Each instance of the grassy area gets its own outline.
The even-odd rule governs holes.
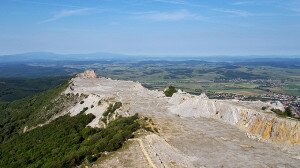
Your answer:
[[[291,83],[291,84],[286,86],[283,88],[284,92],[290,94],[290,95],[294,95],[295,96],[300,95],[300,83]]]
[[[256,64],[252,63],[236,63],[228,64],[230,63],[196,62],[152,62],[150,61],[137,64],[114,64],[114,66],[106,65],[98,65],[98,68],[97,72],[102,75],[116,79],[121,79],[139,81],[149,88],[162,90],[168,86],[171,85],[188,92],[192,93],[201,94],[200,90],[203,92],[216,92],[242,94],[248,96],[257,96],[257,95],[269,93],[269,90],[279,93],[294,95],[300,95],[299,87],[294,87],[295,83],[300,83],[300,70],[295,68],[281,67],[279,65],[273,66],[269,63],[260,63]],[[259,83],[249,82],[249,80],[263,80]],[[268,79],[270,84],[266,84]],[[245,80],[243,81],[238,81],[238,79]],[[279,84],[272,85],[277,82]]]
[[[257,59],[256,62],[249,61],[243,62],[212,62],[206,62],[198,60],[172,61],[168,60],[164,61],[163,60],[157,61],[153,60],[143,61],[119,61],[99,62],[95,61],[74,63],[70,62],[64,62],[55,66],[47,66],[43,65],[39,66],[21,65],[17,66],[4,66],[0,76],[12,77],[13,76],[24,76],[35,77],[62,74],[71,74],[82,71],[88,68],[95,69],[99,75],[116,79],[131,80],[140,82],[146,85],[150,88],[162,90],[168,86],[172,85],[185,91],[193,93],[200,93],[200,91],[195,91],[195,89],[205,92],[212,92],[215,90],[226,92],[228,90],[232,93],[236,93],[241,94],[245,93],[249,95],[251,91],[255,91],[255,95],[262,93],[268,93],[269,90],[279,93],[288,94],[296,96],[300,95],[299,87],[293,87],[300,83],[300,77],[299,59],[287,59],[281,60],[273,59],[263,60]],[[3,93],[3,100],[12,100],[9,96],[20,95],[21,98],[33,92],[22,88],[23,96],[12,89],[6,89]],[[255,84],[249,80],[265,80]],[[231,87],[225,86],[234,84]],[[43,91],[43,88],[36,88]],[[0,81],[0,86],[4,84]],[[250,89],[258,89],[256,90],[248,90]],[[42,84],[47,86],[47,83]],[[212,86],[212,83],[217,84]],[[0,91],[1,94],[1,86]]]

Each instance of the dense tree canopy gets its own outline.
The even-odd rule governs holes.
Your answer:
[[[102,129],[86,127],[86,125],[94,119],[94,115],[90,114],[86,115],[81,113],[76,116],[72,117],[68,115],[60,117],[49,124],[35,129],[26,133],[15,136],[9,140],[4,142],[0,145],[0,167],[70,167],[81,164],[84,160],[93,161],[100,157],[102,152],[106,151],[110,152],[120,148],[127,139],[133,136],[133,132],[139,129],[139,125],[136,121],[138,117],[137,115],[130,117],[120,118],[110,123],[107,128]]]

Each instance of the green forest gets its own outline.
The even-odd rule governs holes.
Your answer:
[[[0,146],[0,167],[71,167],[80,164],[85,161],[90,162],[96,161],[101,156],[102,152],[108,151],[106,152],[114,151],[121,147],[122,145],[127,139],[132,137],[134,132],[140,127],[137,121],[138,117],[137,115],[130,117],[123,117],[111,122],[106,129],[102,129],[86,127],[86,125],[94,119],[94,115],[90,114],[86,115],[81,113],[73,117],[67,115],[59,118],[47,125],[35,129],[27,133],[15,136],[9,140],[3,142]]]
[[[33,96],[18,100],[11,102],[4,102],[0,103],[0,142],[1,142],[11,137],[16,134],[20,133],[22,128],[30,123],[38,124],[43,122],[47,120],[47,118],[43,118],[42,115],[47,109],[55,108],[56,104],[51,103],[54,99],[58,97],[63,90],[67,87],[68,81],[65,80],[63,83],[53,88],[35,95]]]
[[[45,91],[58,85],[65,82],[66,80],[70,78],[71,77],[63,76],[56,76],[58,77],[53,76],[53,77],[30,78],[11,77],[9,78],[0,78],[0,101],[5,102],[9,102],[27,97],[32,96],[38,93]]]
[[[62,103],[70,102],[74,103],[74,101],[80,102],[80,95],[74,95],[70,94],[64,95],[60,94],[68,85],[68,80],[62,80],[54,87],[45,91],[42,91],[35,95],[9,102],[0,102],[0,167],[6,168],[11,167],[73,167],[84,162],[93,162],[103,155],[103,152],[109,152],[114,151],[121,147],[127,139],[133,137],[133,133],[141,127],[137,121],[138,117],[137,114],[131,117],[120,117],[114,121],[110,122],[105,129],[87,127],[86,125],[96,117],[91,114],[83,114],[83,112],[73,117],[68,115],[62,116],[45,125],[23,133],[24,126],[34,126],[48,120],[50,116],[58,112],[62,107]]]

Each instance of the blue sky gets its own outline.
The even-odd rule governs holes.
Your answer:
[[[109,52],[114,53],[156,55],[274,55],[300,55],[300,0],[125,0],[23,0],[2,0],[0,4],[0,54],[10,54],[28,52],[82,53]]]

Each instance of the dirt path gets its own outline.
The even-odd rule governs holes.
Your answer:
[[[144,155],[147,160],[149,164],[152,168],[157,168],[157,167],[153,162],[145,148],[145,147],[141,139],[137,139],[138,142]]]

